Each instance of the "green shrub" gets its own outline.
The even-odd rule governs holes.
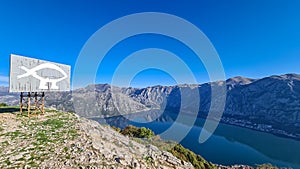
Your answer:
[[[0,103],[0,107],[4,107],[9,106],[5,103]]]
[[[149,139],[153,137],[154,136],[155,136],[154,132],[150,129],[143,127],[140,128],[130,125],[126,127],[122,130],[121,129],[121,134],[130,136],[131,137],[143,138],[147,138]]]
[[[126,127],[121,131],[121,134],[126,135],[132,137],[137,137],[138,135],[138,128],[131,125],[130,125]]]
[[[212,169],[216,168],[213,164],[208,162],[201,157],[201,156],[196,154],[190,150],[183,147],[182,145],[178,144],[175,146],[170,150],[169,150],[174,156],[183,161],[189,162],[197,169]]]
[[[147,128],[143,127],[142,127],[140,128],[139,129],[139,137],[142,138],[148,138],[149,139],[153,137],[154,136],[155,136],[154,132],[151,130]]]
[[[121,129],[118,127],[112,126],[110,127],[119,133],[121,132]]]

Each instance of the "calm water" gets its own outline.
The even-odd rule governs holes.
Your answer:
[[[300,142],[292,139],[283,138],[270,134],[230,125],[220,124],[214,134],[204,143],[200,144],[198,141],[199,135],[202,129],[201,127],[204,121],[203,119],[198,118],[195,124],[185,138],[180,143],[195,152],[203,156],[207,160],[216,163],[225,165],[240,164],[245,164],[252,165],[266,163],[270,163],[282,167],[291,167],[296,169],[300,169]],[[145,124],[146,121],[150,121],[155,118],[148,114],[141,114],[128,117],[113,117],[105,120],[109,124],[121,127],[131,124],[139,127],[144,126],[153,130],[156,134],[160,134],[167,130],[174,122],[175,116],[173,113],[164,113],[164,115],[154,121]],[[172,140],[176,140],[176,132],[177,134],[191,128],[184,124],[178,124],[179,126],[175,133],[164,137],[163,139]],[[188,121],[190,117],[185,115],[186,121]],[[93,119],[95,120],[103,122],[103,119]],[[132,119],[128,121],[126,118]]]

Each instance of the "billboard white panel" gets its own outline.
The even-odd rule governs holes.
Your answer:
[[[30,92],[63,91],[70,91],[70,73],[71,67],[68,65],[60,64],[37,59],[11,54],[10,61],[10,75],[9,88],[9,92]]]

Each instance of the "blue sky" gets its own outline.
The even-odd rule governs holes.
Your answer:
[[[113,0],[109,1],[93,0],[67,0],[63,1],[53,0],[36,1],[30,0],[26,1],[20,0],[5,0],[0,2],[0,85],[8,85],[9,67],[9,57],[11,53],[67,64],[74,66],[81,49],[90,36],[103,26],[111,21],[126,15],[141,12],[161,12],[175,15],[187,20],[195,25],[205,33],[216,49],[224,66],[226,77],[241,76],[256,78],[277,74],[294,73],[300,73],[300,11],[300,1],[294,0],[285,1],[281,0],[196,0],[192,1],[172,0]],[[113,72],[118,64],[131,53],[146,48],[159,48],[171,51],[181,57],[190,67],[199,83],[208,81],[207,74],[201,62],[194,59],[194,54],[188,47],[173,39],[159,35],[148,34],[131,37],[122,41],[111,49],[99,67],[96,83],[110,83]],[[167,85],[172,85],[176,83],[172,77],[165,72],[151,69],[139,73],[132,81],[131,86],[145,86],[158,84]],[[91,73],[80,74],[83,79]]]

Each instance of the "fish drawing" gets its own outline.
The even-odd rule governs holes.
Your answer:
[[[17,76],[17,80],[18,79],[26,77],[31,76],[39,80],[40,82],[39,89],[47,90],[49,88],[47,84],[47,83],[51,83],[51,88],[49,89],[59,89],[59,86],[58,88],[57,83],[67,78],[68,77],[66,73],[58,66],[54,64],[50,63],[44,63],[30,69],[24,66],[20,66],[20,69],[22,69],[27,72],[23,73],[25,74],[19,75]],[[37,74],[37,71],[45,68],[52,69],[59,71],[61,74],[62,72],[63,77],[55,79],[51,79],[48,77],[42,77]]]

